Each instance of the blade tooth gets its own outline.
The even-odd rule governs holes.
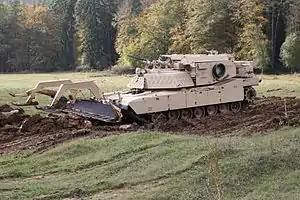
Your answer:
[[[88,117],[102,121],[107,121],[105,122],[110,121],[116,120],[114,119],[116,118],[112,118],[108,116],[102,116],[102,117],[100,116],[88,113],[76,112],[72,112],[73,114],[85,117]]]

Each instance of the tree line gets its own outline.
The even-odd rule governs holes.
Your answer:
[[[114,65],[134,67],[139,66],[138,62],[132,59],[129,55],[143,58],[154,59],[163,54],[170,54],[201,53],[212,50],[216,50],[220,53],[226,53],[233,54],[237,60],[251,60],[265,72],[280,72],[300,70],[300,0],[160,0],[47,0],[37,4],[25,4],[15,0],[8,3],[0,3],[0,72],[4,73],[15,72],[38,72],[67,71],[74,70],[77,66],[86,65],[88,69],[101,70],[107,69]]]

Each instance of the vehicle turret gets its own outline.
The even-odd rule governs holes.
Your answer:
[[[162,89],[187,88],[199,86],[209,86],[235,78],[255,78],[251,62],[245,61],[234,61],[231,55],[223,54],[217,55],[197,54],[199,55],[191,54],[184,55],[176,54],[171,55],[161,55],[158,60],[148,61],[147,60],[145,69],[137,68],[135,76],[128,85],[129,88],[134,89],[142,89],[149,90]]]

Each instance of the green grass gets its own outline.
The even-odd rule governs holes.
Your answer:
[[[140,132],[111,137],[104,139],[82,140],[64,143],[56,148],[41,154],[35,154],[28,157],[19,158],[7,157],[0,158],[2,182],[0,186],[0,199],[30,199],[34,197],[44,197],[48,199],[55,199],[77,197],[94,197],[94,199],[103,199],[110,197],[114,199],[213,199],[212,195],[216,193],[207,181],[212,174],[208,173],[207,163],[207,157],[211,152],[209,145],[218,144],[222,186],[224,193],[224,199],[300,199],[299,193],[300,189],[300,129],[286,128],[282,130],[265,135],[248,138],[242,137],[229,137],[219,138],[187,136],[177,136],[159,133],[144,133]]]
[[[263,80],[260,86],[257,87],[257,91],[260,97],[262,95],[269,96],[280,96],[282,97],[291,96],[300,98],[300,75],[282,75],[278,76],[261,76],[262,80]]]
[[[208,172],[207,156],[212,154],[209,145],[218,144],[220,154],[219,159],[221,174],[222,187],[218,187],[224,190],[224,199],[241,199],[245,200],[278,199],[290,200],[300,199],[300,128],[285,128],[276,132],[248,137],[227,137],[219,138],[182,135],[171,135],[164,133],[151,133],[139,132],[116,136],[112,136],[104,139],[80,140],[64,143],[55,148],[43,153],[20,157],[8,156],[0,157],[0,199],[31,199],[35,197],[42,199],[52,199],[88,197],[96,199],[216,199],[212,197],[218,193],[212,182],[208,182],[208,178],[213,179],[213,174]],[[33,87],[40,80],[53,80],[69,78],[76,81],[85,80],[96,80],[104,92],[126,88],[129,77],[121,76],[91,78],[91,73],[72,73],[68,74],[0,75],[0,104],[14,100],[8,96],[8,92],[21,92]],[[300,77],[294,76],[262,76],[263,82],[257,89],[259,96],[295,96],[300,97]],[[31,113],[37,112],[30,108],[25,109]],[[42,103],[47,103],[46,99],[42,98]]]

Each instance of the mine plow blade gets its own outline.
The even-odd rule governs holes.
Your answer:
[[[103,102],[88,100],[78,100],[73,105],[72,103],[71,108],[63,109],[62,112],[79,116],[90,119],[111,123],[117,123],[121,122],[122,118],[121,110],[117,107],[109,102]]]
[[[13,102],[12,104],[18,106],[35,106],[36,109],[44,111],[50,113],[65,113],[79,116],[85,118],[97,120],[104,122],[120,122],[122,117],[121,110],[110,102],[106,102],[102,93],[98,86],[92,81],[79,82],[75,83],[70,80],[61,80],[57,81],[46,81],[38,82],[35,88],[29,90],[24,93],[20,94],[16,94],[10,93],[11,97],[27,97],[26,103],[17,103]],[[48,96],[52,99],[49,105],[39,106],[38,102],[33,99],[39,94]],[[81,100],[77,99],[77,95],[80,91],[85,89],[89,90],[94,96],[89,99]],[[57,86],[57,90],[49,89],[45,88],[52,88]],[[68,92],[71,94],[66,97],[66,92]]]

